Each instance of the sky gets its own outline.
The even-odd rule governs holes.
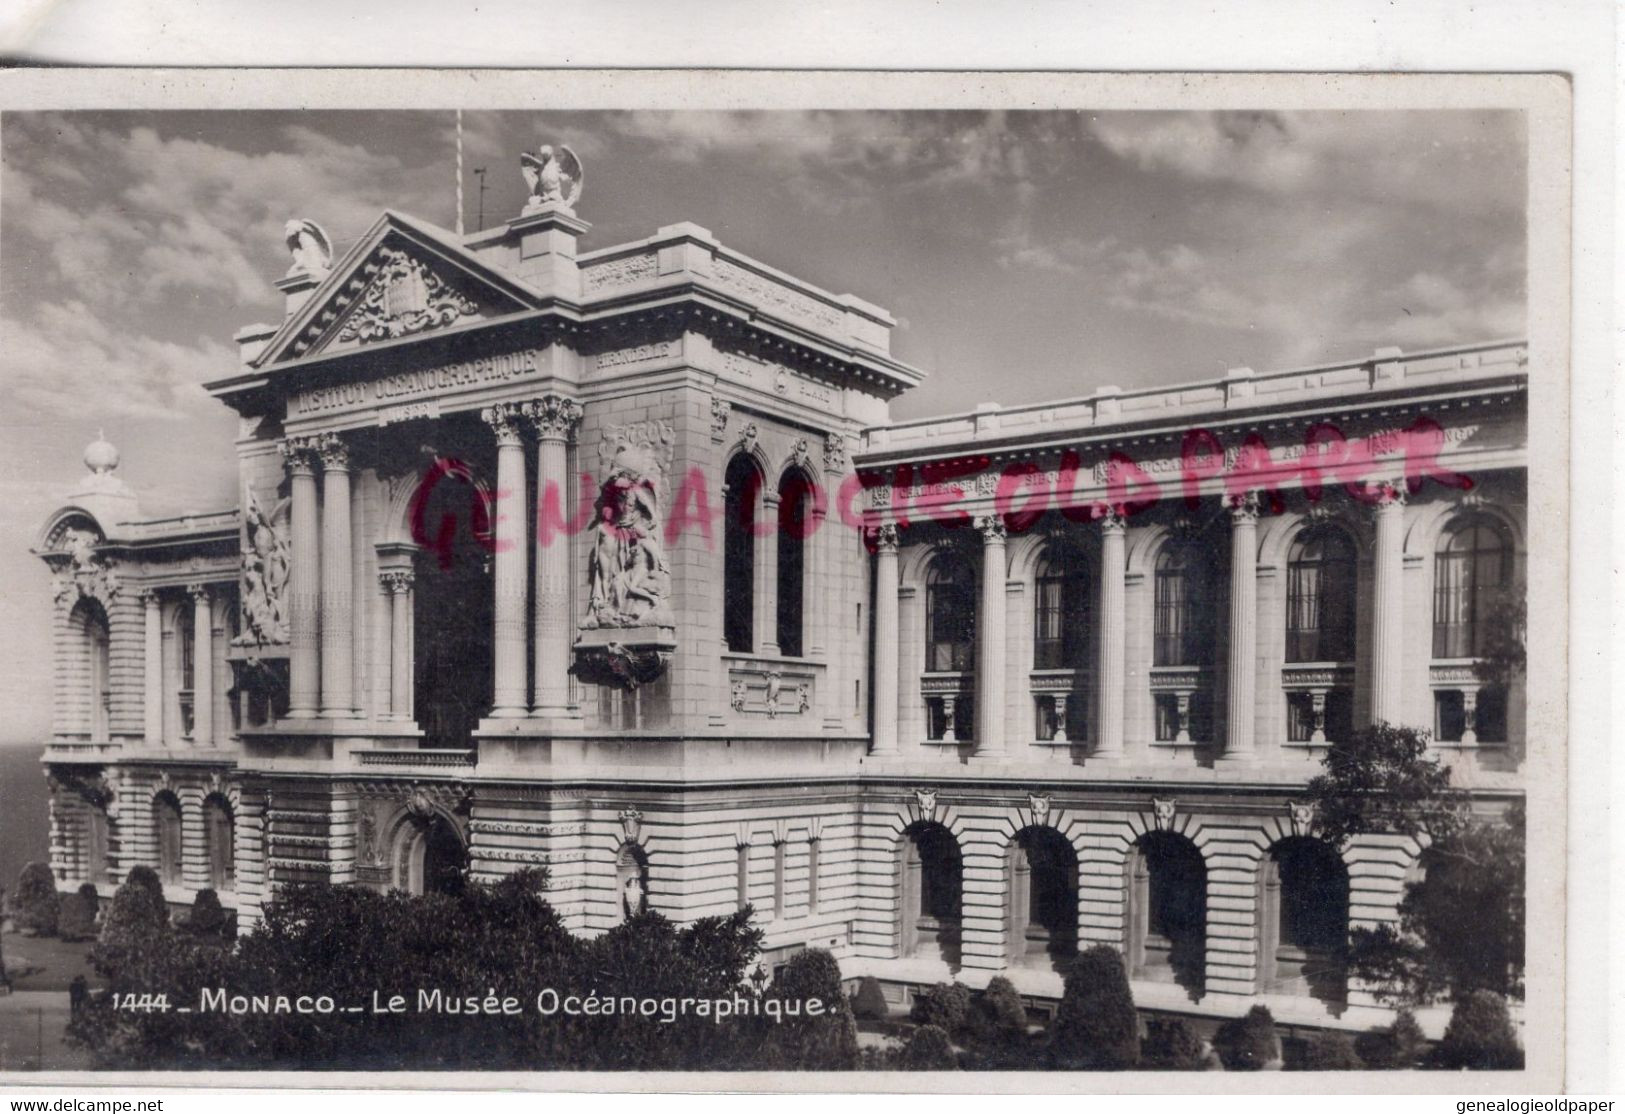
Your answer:
[[[1526,130],[1519,111],[1357,111],[1341,112],[465,112],[464,217],[470,231],[480,222],[480,178],[486,228],[518,214],[525,197],[517,156],[546,142],[571,145],[586,167],[578,214],[592,224],[583,251],[645,237],[661,226],[691,220],[736,249],[835,293],[853,292],[896,316],[892,353],[929,374],[925,384],[892,404],[897,419],[1086,394],[1105,384],[1133,388],[1366,356],[1377,346],[1421,347],[1520,336],[1525,328]],[[82,449],[102,431],[122,452],[120,472],[149,517],[235,505],[234,416],[199,386],[237,366],[232,334],[245,324],[278,320],[286,219],[311,217],[344,249],[388,206],[450,228],[456,223],[455,117],[452,112],[236,111],[7,113],[0,122],[0,439],[12,456],[0,493],[0,743],[41,741],[48,725],[50,578],[28,550],[41,523],[83,473]]]

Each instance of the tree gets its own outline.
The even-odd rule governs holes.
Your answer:
[[[1350,1037],[1342,1032],[1322,1031],[1311,1037],[1306,1044],[1302,1069],[1308,1071],[1353,1071],[1363,1069],[1364,1065]]]
[[[21,870],[12,904],[17,931],[26,936],[51,936],[56,934],[60,909],[54,874],[45,863],[29,862]]]
[[[226,920],[226,913],[215,890],[211,888],[204,888],[197,893],[186,927],[188,931],[197,936],[218,936],[222,935]]]
[[[1428,1042],[1413,1014],[1407,1009],[1401,1009],[1388,1027],[1363,1034],[1356,1041],[1357,1053],[1368,1067],[1377,1070],[1409,1070],[1419,1067],[1428,1047]]]
[[[879,981],[873,976],[864,976],[861,980],[852,1001],[852,1010],[855,1017],[860,1020],[884,1020],[889,1017],[890,1009]]]
[[[1139,1021],[1122,961],[1116,950],[1106,945],[1096,945],[1078,955],[1065,979],[1063,993],[1051,1032],[1051,1060],[1059,1067],[1074,1070],[1123,1070],[1135,1067],[1140,1057]]]
[[[902,1051],[900,1062],[902,1067],[909,1070],[956,1070],[958,1063],[949,1034],[937,1025],[923,1025],[914,1030]]]
[[[1508,1012],[1505,998],[1488,991],[1471,991],[1456,1003],[1444,1035],[1435,1052],[1435,1061],[1438,1066],[1449,1069],[1500,1070],[1518,1070],[1524,1066],[1524,1054],[1518,1043]]]
[[[839,966],[831,954],[823,949],[808,949],[792,956],[769,990],[769,995],[780,1002],[783,1021],[780,1029],[769,1031],[769,1046],[777,1051],[772,1058],[782,1067],[797,1070],[850,1070],[858,1065],[857,1027],[842,987]],[[822,1004],[819,1013],[808,1013],[809,1004],[816,1001]]]
[[[1273,1016],[1265,1006],[1253,1006],[1244,1017],[1224,1022],[1215,1034],[1214,1045],[1226,1071],[1259,1071],[1279,1067],[1282,1057],[1280,1041],[1274,1027]]]
[[[915,996],[909,1019],[920,1025],[939,1027],[952,1037],[961,1033],[970,1017],[971,999],[969,989],[960,984],[945,984],[939,983]]]
[[[75,892],[64,895],[60,901],[60,912],[58,922],[58,935],[63,941],[74,942],[91,939],[96,935],[94,923],[95,914],[93,906],[89,904],[81,893]]]
[[[1428,732],[1377,722],[1333,743],[1322,760],[1323,772],[1308,782],[1307,791],[1315,806],[1320,837],[1338,847],[1353,837],[1372,833],[1404,835],[1436,842],[1458,830],[1466,819],[1469,802],[1465,794],[1451,787],[1449,768],[1427,754]]]
[[[1149,1024],[1147,1036],[1142,1046],[1141,1066],[1151,1070],[1182,1071],[1201,1071],[1206,1067],[1207,1051],[1203,1042],[1182,1019]]]
[[[1483,988],[1518,997],[1522,992],[1525,866],[1523,809],[1514,805],[1499,819],[1473,814],[1468,795],[1450,786],[1450,770],[1427,752],[1427,733],[1379,722],[1332,746],[1323,761],[1324,771],[1307,786],[1316,806],[1321,838],[1336,846],[1362,834],[1399,834],[1427,844],[1421,860],[1424,877],[1407,885],[1397,926],[1357,927],[1350,932],[1350,968],[1384,1000],[1417,1005]]]

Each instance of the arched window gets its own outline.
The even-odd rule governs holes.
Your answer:
[[[1298,534],[1289,556],[1287,588],[1286,661],[1348,661],[1354,658],[1357,559],[1354,544],[1343,530],[1333,527],[1313,527]]]
[[[1260,918],[1261,971],[1264,991],[1303,994],[1339,1003],[1346,997],[1346,962],[1349,919],[1349,876],[1339,855],[1321,840],[1305,837],[1291,837],[1276,844],[1266,857],[1261,873]]]
[[[1186,836],[1160,831],[1145,834],[1132,849],[1129,857],[1130,969],[1133,978],[1175,982],[1199,997],[1204,984],[1207,888],[1206,865],[1197,848]]]
[[[731,460],[725,473],[724,516],[724,635],[728,649],[733,652],[749,653],[754,647],[755,595],[755,524],[757,499],[762,486],[761,473],[748,455],[740,453]]]
[[[108,881],[109,819],[104,807],[87,803],[85,815],[86,819],[85,879],[96,884]]]
[[[1078,860],[1072,845],[1053,828],[1029,827],[1018,834],[1011,848],[1010,962],[1017,963],[1038,961],[1062,963],[1077,951],[1078,889]]]
[[[1154,666],[1205,666],[1211,663],[1218,602],[1215,591],[1214,563],[1207,547],[1198,541],[1173,541],[1163,548],[1156,561],[1154,604]]]
[[[234,822],[229,803],[220,794],[212,794],[205,800],[203,808],[204,830],[210,877],[210,886],[218,891],[230,891],[235,889],[234,859]]]
[[[82,653],[82,676],[87,703],[85,725],[91,742],[108,742],[110,733],[109,628],[105,612],[97,601],[83,598],[74,608],[70,625]]]
[[[635,843],[629,841],[622,844],[616,857],[616,907],[619,920],[625,920],[643,913],[648,910],[648,861],[646,853]]]
[[[1034,601],[1034,669],[1077,669],[1087,664],[1087,638],[1089,623],[1089,587],[1085,561],[1082,553],[1068,546],[1050,546],[1044,552],[1037,567]]]
[[[175,610],[173,619],[177,666],[177,706],[182,736],[189,739],[193,733],[195,716],[193,698],[195,671],[194,622],[190,606],[182,605]]]
[[[804,619],[806,560],[806,540],[815,521],[815,489],[810,479],[800,469],[792,469],[781,479],[778,490],[777,587],[777,643],[783,655],[795,657],[804,654]]]
[[[1500,527],[1487,518],[1473,518],[1451,530],[1443,538],[1435,556],[1433,657],[1438,658],[1482,657],[1493,620],[1494,608],[1503,601],[1511,580],[1512,549]]]
[[[915,825],[903,834],[902,887],[902,950],[905,957],[920,954],[935,954],[950,964],[959,963],[962,910],[962,858],[957,842],[951,832],[941,824],[928,822]]]
[[[157,856],[157,869],[161,882],[167,886],[177,886],[183,883],[183,846],[181,805],[172,793],[165,792],[157,795],[153,800],[154,839]]]
[[[934,672],[966,672],[974,669],[976,629],[976,583],[974,571],[969,563],[957,554],[944,553],[932,563],[927,579],[927,636],[926,670]]]

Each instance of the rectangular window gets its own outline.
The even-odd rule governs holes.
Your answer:
[[[1286,634],[1286,660],[1294,662],[1322,660],[1320,646],[1321,570],[1318,564],[1293,562],[1288,571],[1287,615]]]
[[[1481,689],[1478,695],[1475,719],[1476,734],[1479,741],[1500,743],[1508,741],[1508,694],[1504,687],[1496,686]]]
[[[786,844],[781,840],[774,843],[774,919],[784,918],[786,903]]]
[[[1186,593],[1187,583],[1183,572],[1158,570],[1155,583],[1154,620],[1154,661],[1156,665],[1175,666],[1189,664],[1186,660],[1186,627],[1189,617]]]
[[[819,839],[810,839],[808,846],[808,914],[817,914],[819,905],[819,877],[820,843]]]
[[[1287,693],[1287,737],[1289,742],[1306,743],[1312,740],[1314,728],[1314,718],[1311,693],[1303,692]]]
[[[1455,690],[1435,691],[1435,738],[1440,742],[1460,742],[1465,732],[1466,723],[1463,693]]]
[[[736,854],[736,892],[738,909],[743,910],[749,903],[749,844],[743,844],[738,846]]]

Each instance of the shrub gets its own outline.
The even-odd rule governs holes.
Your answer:
[[[1140,1053],[1137,1015],[1123,964],[1115,949],[1099,944],[1078,955],[1066,977],[1051,1036],[1051,1060],[1059,1067],[1076,1070],[1123,1070],[1136,1066]]]
[[[923,1026],[936,1026],[952,1036],[963,1030],[970,1016],[971,1002],[970,992],[966,987],[956,984],[938,984],[916,996],[910,1014],[912,1020]]]
[[[1027,1031],[1027,1018],[1026,1009],[1018,992],[1010,980],[1002,976],[992,978],[977,1004],[977,1011],[992,1036],[1002,1038],[1025,1038]]]
[[[127,874],[124,885],[135,885],[144,889],[157,904],[166,908],[162,883],[154,869],[147,866],[134,866]]]
[[[12,903],[16,928],[22,934],[30,936],[50,936],[56,934],[60,909],[55,878],[50,868],[45,863],[31,862],[23,867],[19,876],[16,893]]]
[[[1439,1066],[1451,1069],[1514,1070],[1522,1068],[1524,1059],[1503,998],[1492,991],[1473,991],[1456,1003],[1444,1035],[1435,1052],[1435,1061]]]
[[[97,944],[91,953],[91,962],[104,977],[110,977],[113,971],[126,969],[161,942],[169,934],[169,917],[160,889],[156,891],[138,871],[146,870],[156,884],[156,875],[146,868],[134,868],[116,892],[103,918]]]
[[[1306,1043],[1302,1067],[1305,1071],[1346,1071],[1361,1070],[1364,1066],[1350,1037],[1343,1033],[1324,1031],[1314,1035]]]
[[[859,1020],[885,1020],[889,1015],[889,1007],[878,979],[873,976],[864,976],[853,998],[851,1007],[854,1015]]]
[[[856,1066],[858,1057],[855,1021],[842,989],[838,963],[827,950],[809,949],[793,955],[775,980],[770,994],[784,1001],[801,1003],[799,1016],[791,1017],[787,1009],[784,1023],[770,1030],[770,1042],[776,1051],[771,1061],[794,1070],[850,1070]],[[816,1016],[808,1015],[806,1003],[816,999],[823,1003],[824,1012]]]
[[[93,912],[99,910],[100,900],[99,892],[95,884],[87,881],[79,885],[76,891],[80,896],[84,897],[91,907]]]
[[[76,892],[65,895],[61,898],[58,922],[58,935],[62,940],[72,942],[94,938],[96,934],[94,908],[81,893]]]
[[[900,1057],[902,1067],[909,1070],[954,1070],[958,1065],[949,1035],[941,1026],[926,1024],[913,1031]]]
[[[1215,1034],[1214,1044],[1226,1071],[1258,1071],[1277,1066],[1281,1059],[1281,1046],[1274,1028],[1273,1018],[1268,1009],[1262,1005],[1252,1007],[1244,1017],[1225,1022]]]
[[[1427,1040],[1411,1011],[1401,1009],[1391,1026],[1363,1034],[1356,1041],[1356,1051],[1366,1066],[1374,1070],[1409,1070],[1419,1066],[1427,1050]]]
[[[1206,1068],[1207,1052],[1204,1043],[1182,1019],[1151,1024],[1142,1047],[1142,1067],[1154,1070],[1179,1071],[1200,1071]]]
[[[226,915],[215,890],[211,888],[204,888],[197,893],[187,924],[187,929],[195,935],[212,936],[220,935],[225,925]]]

